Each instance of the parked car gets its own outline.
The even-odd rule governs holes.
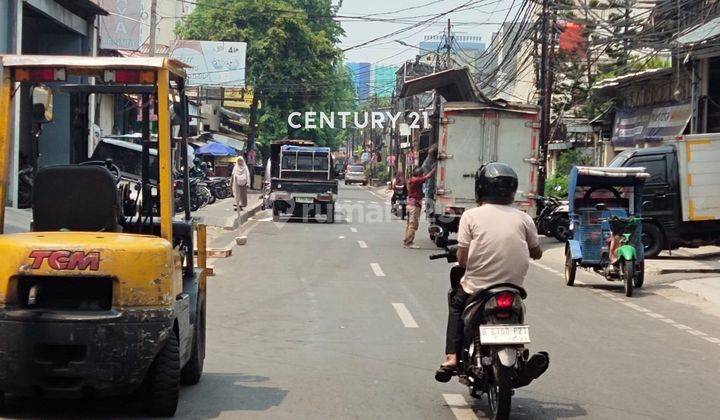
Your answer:
[[[345,175],[344,179],[346,185],[357,183],[364,185],[368,185],[368,180],[367,175],[365,171],[365,167],[362,165],[348,165]]]

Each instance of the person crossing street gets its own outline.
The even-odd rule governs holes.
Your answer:
[[[404,247],[414,249],[418,248],[414,243],[415,235],[419,225],[419,220],[422,208],[423,192],[423,184],[434,175],[437,167],[434,164],[429,172],[424,174],[421,168],[418,168],[413,171],[413,176],[407,180],[408,195],[407,206],[407,220],[404,241]]]

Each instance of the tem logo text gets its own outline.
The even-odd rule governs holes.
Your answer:
[[[40,269],[45,260],[51,269],[58,270],[78,270],[83,271],[87,270],[94,271],[99,271],[100,256],[100,252],[69,251],[65,250],[35,250],[30,253],[29,257],[33,260],[31,269]]]

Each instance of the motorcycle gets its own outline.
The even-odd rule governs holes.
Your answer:
[[[456,374],[460,382],[468,387],[472,397],[479,398],[486,394],[493,419],[508,419],[510,414],[513,389],[528,385],[543,374],[549,366],[548,352],[539,352],[530,357],[529,350],[524,347],[530,343],[529,326],[524,323],[526,291],[521,287],[508,283],[503,283],[475,293],[469,297],[462,317],[464,325],[464,341],[458,357]],[[452,299],[466,270],[458,265],[453,265],[450,274],[451,289],[448,294],[448,299]],[[446,253],[429,256],[431,260],[445,258],[450,263],[457,262],[456,247],[448,247]]]
[[[399,185],[394,187],[394,201],[391,208],[391,213],[396,216],[403,220],[404,220],[406,215],[407,197],[407,188],[403,185]]]
[[[199,178],[190,178],[190,208],[193,212],[198,210],[208,204],[208,201],[211,194],[207,188],[202,186]],[[175,192],[175,208],[178,213],[184,211],[184,204],[183,189],[178,185],[176,185]]]
[[[206,177],[204,182],[214,198],[217,199],[223,199],[228,198],[232,196],[232,192],[228,178],[218,177]]]
[[[564,242],[568,239],[570,235],[568,209],[568,205],[567,201],[558,199],[554,197],[538,197],[538,204],[542,209],[540,213],[535,220],[536,226],[539,234],[556,238],[559,242]]]

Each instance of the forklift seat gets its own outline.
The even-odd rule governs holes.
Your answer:
[[[42,168],[36,173],[33,190],[33,231],[57,231],[63,229],[74,231],[101,232],[119,232],[123,230],[119,223],[120,207],[115,179],[109,170],[101,166],[79,165],[60,165]]]

